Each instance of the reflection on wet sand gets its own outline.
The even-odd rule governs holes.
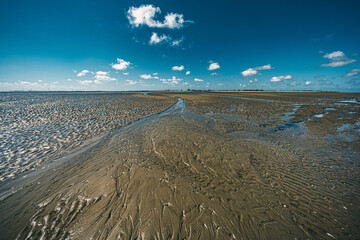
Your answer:
[[[277,110],[271,109],[265,113],[262,102],[251,109],[272,116],[251,115],[247,110],[254,101],[242,99],[230,105],[224,97],[177,94],[168,94],[182,98],[173,107],[162,113],[135,122],[117,130],[103,139],[94,147],[75,156],[70,160],[23,184],[23,189],[0,201],[0,236],[5,239],[63,239],[67,238],[82,239],[236,239],[354,239],[360,238],[359,219],[359,158],[356,152],[351,154],[337,149],[329,150],[310,135],[312,121],[287,122],[279,119],[295,105],[279,102]],[[294,112],[294,119],[304,117]],[[227,109],[221,107],[224,101]],[[277,116],[278,109],[283,111]],[[326,119],[330,113],[320,119]]]

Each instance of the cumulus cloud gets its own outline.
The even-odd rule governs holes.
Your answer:
[[[249,68],[246,70],[240,73],[244,76],[242,77],[250,77],[255,75],[258,74],[259,71],[264,70],[269,70],[274,68],[269,64],[266,65],[260,66],[253,68]]]
[[[176,85],[180,83],[180,81],[184,80],[183,79],[177,78],[174,76],[170,79],[163,79],[161,78],[160,80],[161,82],[173,85]]]
[[[293,79],[291,75],[286,75],[284,76],[277,76],[277,77],[275,76],[270,79],[271,82],[280,82],[284,80],[289,80]]]
[[[93,81],[91,80],[84,80],[82,81],[78,81],[79,83],[83,85],[87,85],[91,83],[93,83]]]
[[[39,84],[37,82],[33,82],[33,83],[25,81],[21,81],[20,84],[26,86],[36,86]]]
[[[208,68],[209,71],[216,70],[216,69],[220,69],[220,65],[216,62],[214,62],[210,64]]]
[[[190,75],[190,73],[192,72],[188,71],[187,70],[186,75]]]
[[[180,46],[184,39],[183,37],[180,39],[171,41],[170,45],[174,47],[176,47]]]
[[[127,17],[129,22],[132,26],[137,27],[145,25],[151,28],[160,28],[179,29],[183,27],[185,22],[193,22],[191,21],[185,21],[183,15],[184,14],[172,13],[167,13],[163,21],[156,20],[156,15],[161,13],[160,8],[150,4],[148,5],[142,5],[139,7],[130,7],[127,13]]]
[[[151,74],[143,74],[139,76],[144,79],[158,79],[160,78],[156,76],[152,76]]]
[[[108,75],[109,73],[108,72],[98,71],[97,71],[95,76],[95,80],[94,83],[99,84],[101,84],[103,80],[104,81],[114,81],[118,79],[112,78],[109,76]]]
[[[180,71],[184,70],[184,66],[182,65],[180,66],[173,66],[172,69],[174,71]]]
[[[151,45],[156,45],[160,44],[167,43],[172,47],[179,47],[183,41],[183,37],[180,39],[174,40],[169,36],[164,34],[160,36],[155,32],[153,32],[150,38],[149,43]]]
[[[169,36],[163,35],[159,37],[157,33],[153,32],[150,39],[149,43],[150,45],[154,45],[159,44],[165,41],[165,42],[169,40]]]
[[[305,84],[305,86],[308,86],[312,84],[312,82],[310,81],[306,81]]]
[[[79,77],[80,77],[84,76],[88,73],[90,72],[87,70],[82,70],[81,72],[76,75]]]
[[[271,65],[270,64],[266,64],[268,65],[259,66],[254,69],[256,70],[268,70],[273,69]]]
[[[131,63],[128,61],[126,61],[122,59],[117,58],[117,62],[116,64],[112,64],[112,68],[113,68],[117,70],[126,70],[128,68]]]
[[[297,86],[299,84],[295,81],[291,83],[290,82],[289,86]]]
[[[194,81],[199,82],[203,82],[205,80],[202,79],[194,78]]]
[[[128,85],[135,85],[141,83],[141,81],[128,80],[127,79],[125,84]]]
[[[352,77],[358,75],[360,72],[360,68],[355,68],[353,69],[348,73],[344,75],[342,76],[344,77]]]
[[[351,59],[345,56],[345,54],[341,51],[336,51],[334,52],[325,54],[322,58],[326,58],[330,60],[330,63],[326,64],[322,64],[322,67],[339,67],[347,65],[357,61],[355,59]]]
[[[242,77],[250,77],[257,74],[258,72],[258,71],[252,68],[248,68],[250,69],[245,70],[242,72],[240,73],[244,76]]]

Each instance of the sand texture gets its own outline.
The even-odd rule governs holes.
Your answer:
[[[116,129],[85,150],[76,152],[61,164],[47,167],[43,172],[3,183],[0,188],[0,213],[0,239],[218,239],[360,239],[359,215],[360,189],[359,165],[360,161],[358,145],[359,137],[359,103],[341,101],[360,99],[358,95],[337,95],[333,93],[325,96],[297,93],[152,93],[147,98],[170,99],[177,103],[167,110]],[[10,194],[11,187],[18,189]],[[341,136],[346,132],[348,138]]]

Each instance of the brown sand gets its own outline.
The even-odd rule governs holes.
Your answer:
[[[275,126],[281,117],[279,108],[269,108],[269,112],[263,109],[265,103],[233,99],[195,95],[176,94],[185,98],[187,111],[179,104],[166,113],[133,123],[118,130],[91,149],[71,159],[64,164],[28,180],[23,180],[24,188],[0,202],[0,231],[2,239],[26,238],[33,239],[64,239],[68,237],[78,239],[286,239],[359,239],[359,158],[356,151],[352,156],[333,148],[326,149],[317,141],[313,140],[302,122],[295,129]],[[242,126],[246,119],[252,119],[253,123]],[[272,106],[283,106],[288,109],[284,104],[279,103]],[[238,124],[231,128],[233,121]]]

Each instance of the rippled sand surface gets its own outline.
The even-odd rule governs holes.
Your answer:
[[[14,177],[20,173],[25,172],[56,158],[81,145],[87,140],[105,133],[143,117],[162,111],[170,106],[175,102],[173,99],[130,94],[86,93],[75,94],[71,93],[0,93],[0,182]]]
[[[170,93],[165,95],[181,97],[176,105],[163,113],[146,118],[120,128],[105,137],[93,147],[73,155],[64,163],[39,174],[1,186],[0,195],[9,192],[13,188],[21,186],[15,193],[7,195],[0,202],[0,234],[3,239],[107,239],[359,239],[360,194],[359,189],[359,152],[355,144],[359,137],[356,115],[360,113],[356,102],[338,104],[345,96],[336,96],[331,100],[312,99],[306,95],[285,97],[280,95],[270,96],[264,95],[223,97],[221,93],[197,94]],[[349,141],[338,136],[338,124],[351,124],[344,131],[353,137]],[[320,117],[312,117],[321,110],[330,112]],[[347,117],[347,111],[355,112]]]

